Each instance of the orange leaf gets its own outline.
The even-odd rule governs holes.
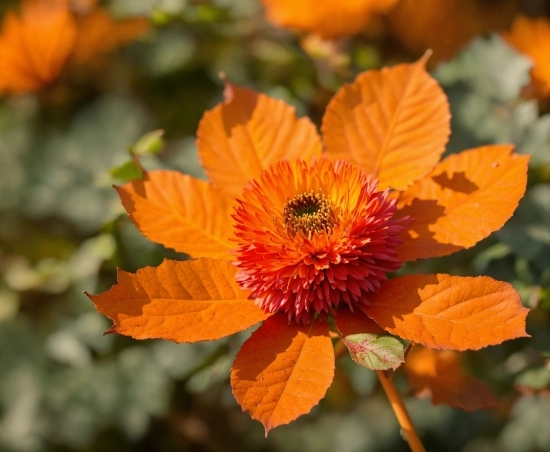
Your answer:
[[[289,324],[286,316],[279,314],[271,317],[245,342],[236,357],[231,373],[231,383],[234,395],[242,408],[263,424],[267,434],[271,429],[283,424],[287,424],[301,415],[309,412],[321,399],[332,382],[334,375],[334,353],[326,322],[315,321],[309,325]]]
[[[434,50],[434,62],[451,58],[474,37],[503,27],[508,23],[517,5],[514,1],[508,1],[490,2],[474,0],[400,0],[388,15],[388,23],[392,33],[401,43],[404,47],[415,54],[421,54],[429,48]]]
[[[217,189],[208,183],[177,172],[163,170],[147,172],[142,180],[133,181],[117,188],[123,204],[133,222],[148,239],[180,252],[186,253],[194,257],[211,257],[225,259],[232,259],[227,250],[235,246],[228,240],[231,234],[231,206]]]
[[[74,47],[77,33],[75,21],[63,2],[48,0],[23,2],[21,17],[9,12],[4,19],[0,36],[0,93],[10,93],[14,94],[37,91],[56,79],[68,60]]]
[[[380,180],[380,189],[391,188],[403,189],[432,170],[444,151],[450,132],[450,113],[446,97],[439,85],[425,70],[427,55],[414,64],[402,64],[377,71],[368,71],[359,75],[354,82],[341,88],[329,103],[323,120],[322,133],[329,157],[334,160],[343,159],[358,166],[368,174],[372,174]]]
[[[114,50],[120,46],[136,38],[149,28],[149,21],[145,18],[134,18],[121,21],[115,21],[106,10],[100,8],[85,16],[80,20],[78,37],[75,48],[73,60],[79,64],[88,64],[94,61],[97,57]]]
[[[328,39],[340,36],[349,36],[363,31],[366,27],[373,14],[385,12],[395,4],[397,0],[347,0],[343,2],[313,0],[263,0],[267,19],[277,25],[314,33]]]
[[[314,126],[308,118],[297,118],[294,109],[283,101],[226,82],[225,101],[205,113],[199,125],[197,136],[197,144],[201,160],[207,174],[214,184],[232,198],[240,196],[245,185],[271,164],[284,159],[289,160],[301,159],[309,161],[313,155],[321,155],[321,142]]]
[[[133,274],[118,270],[118,283],[109,290],[99,295],[88,295],[100,313],[114,321],[114,326],[108,331],[130,336],[136,339],[162,338],[178,342],[193,342],[218,339],[242,331],[263,320],[269,316],[248,299],[250,293],[240,288],[235,280],[236,268],[224,261],[204,258],[192,261],[178,261],[166,260],[158,267],[145,267]]]
[[[364,312],[390,333],[434,349],[475,350],[518,337],[529,337],[525,330],[525,319],[529,309],[522,306],[520,296],[510,284],[494,280],[488,277],[461,277],[442,274],[434,275],[421,275],[397,277],[384,283],[380,291],[370,297],[368,307],[363,308]]]
[[[343,309],[338,309],[337,314],[334,318],[335,324],[343,337],[355,334],[367,333],[376,334],[386,334],[388,333],[375,322],[364,314],[362,311],[358,310],[352,313],[349,309],[345,308]]]
[[[512,215],[525,191],[527,176],[527,164],[530,157],[511,154],[514,145],[488,145],[452,155],[439,164],[430,174],[400,195],[397,216],[409,215],[415,219],[414,223],[400,235],[404,242],[395,249],[399,252],[399,258],[404,261],[447,255],[463,248],[471,247],[494,231],[500,229]]]
[[[460,364],[461,354],[452,350],[437,351],[419,347],[415,347],[408,355],[403,368],[410,386],[414,394],[420,397],[430,393],[433,405],[445,404],[455,408],[460,408],[466,411],[473,411],[481,409],[499,408],[502,404],[486,385],[477,379],[463,373]]]
[[[544,18],[532,19],[520,15],[514,21],[511,28],[511,32],[502,35],[510,44],[529,57],[533,62],[533,67],[531,71],[532,85],[532,95],[537,98],[544,99],[550,98],[550,60],[548,56],[550,53],[550,21]]]

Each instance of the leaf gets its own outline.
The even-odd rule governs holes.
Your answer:
[[[130,147],[132,154],[140,156],[141,155],[150,153],[151,154],[157,154],[161,151],[164,146],[163,136],[165,132],[161,129],[157,129],[149,132],[141,136],[138,140],[134,145]]]
[[[533,62],[533,66],[531,72],[531,85],[526,93],[534,97],[541,99],[546,99],[550,98],[550,63],[548,59],[548,44],[550,37],[550,21],[543,17],[532,19],[522,15],[518,15],[512,24],[510,33],[505,33],[503,36],[511,45],[530,58]]]
[[[148,239],[180,252],[186,253],[194,257],[209,257],[225,259],[232,259],[227,251],[235,246],[229,240],[232,230],[230,217],[231,207],[228,202],[217,189],[208,183],[177,172],[162,170],[147,172],[142,180],[134,181],[116,188],[124,206],[134,224]]]
[[[400,260],[407,261],[450,254],[461,249],[471,247],[494,231],[500,229],[512,215],[525,191],[527,176],[527,166],[529,157],[512,154],[513,145],[487,145],[452,155],[443,161],[427,176],[400,195],[396,217],[409,215],[415,219],[414,223],[400,235],[404,242],[396,247]]]
[[[290,422],[300,416],[309,412],[321,399],[332,382],[334,375],[334,353],[326,322],[315,321],[309,325],[289,324],[285,315],[274,315],[267,320],[243,345],[236,357],[231,373],[231,383],[235,397],[244,410],[249,412],[253,418],[263,423],[266,434],[273,428]]]
[[[396,2],[396,0],[358,0],[343,2],[334,2],[330,1],[320,2],[316,0],[302,0],[298,2],[291,0],[261,0],[265,7],[267,19],[279,26],[292,28],[313,33],[326,39],[330,39],[341,36],[349,36],[360,33],[366,29],[369,22],[373,15],[389,10]]]
[[[466,411],[473,411],[483,409],[497,408],[502,405],[498,399],[484,383],[464,373],[461,368],[461,354],[452,350],[438,351],[418,347],[414,347],[408,355],[403,368],[412,391],[416,396],[420,397],[430,393],[433,405],[445,404],[455,408],[460,408]]]
[[[82,18],[79,24],[79,29],[78,38],[76,42],[73,60],[76,64],[87,65],[93,64],[97,58],[102,56],[135,39],[141,35],[150,27],[148,19],[144,17],[138,17],[117,21],[113,19],[106,9],[99,8]]]
[[[144,174],[142,170],[138,164],[135,161],[131,160],[123,164],[112,168],[109,171],[110,176],[117,179],[122,180],[126,182],[141,179]]]
[[[308,118],[297,118],[294,109],[283,101],[226,82],[225,101],[204,114],[197,132],[197,144],[204,169],[211,181],[230,197],[234,198],[241,195],[243,187],[269,165],[284,159],[289,160],[302,159],[309,162],[312,156],[321,154],[321,142],[314,126]]]
[[[145,267],[133,274],[118,270],[118,283],[109,290],[99,295],[88,295],[100,313],[114,321],[114,326],[108,331],[141,339],[160,338],[179,342],[193,342],[218,339],[244,330],[270,316],[248,299],[250,293],[240,288],[235,280],[236,269],[229,262],[204,258],[192,261],[179,261],[165,260],[159,267]]]
[[[368,307],[362,308],[365,313],[390,333],[433,349],[475,350],[518,337],[530,337],[525,331],[525,319],[529,310],[522,306],[520,296],[510,284],[494,280],[488,277],[461,277],[442,274],[434,275],[425,275],[421,274],[398,277],[383,283],[379,292],[370,296]]]
[[[0,61],[0,94],[6,93],[17,94],[27,92],[34,92],[39,90],[56,79],[66,64],[74,48],[77,34],[76,24],[73,16],[63,3],[47,0],[40,0],[30,1],[26,0],[22,5],[21,18],[11,12],[6,15],[1,28],[0,41],[1,56]]]
[[[364,334],[353,334],[343,338],[343,342],[349,350],[351,357],[358,364],[372,370],[380,370],[397,369],[404,360],[404,346],[398,339],[390,335]]]
[[[419,55],[427,49],[433,49],[435,62],[451,59],[455,54],[472,39],[477,36],[506,27],[518,7],[511,2],[481,2],[477,0],[400,0],[387,17],[389,28],[393,36],[407,49],[414,54]]]
[[[328,105],[322,124],[322,135],[329,157],[334,160],[343,159],[358,166],[364,171],[378,178],[380,189],[391,188],[403,189],[432,170],[444,151],[450,132],[450,113],[446,97],[441,88],[425,69],[428,53],[415,64],[402,64],[377,71],[368,71],[359,75],[353,83],[345,86],[339,90]]]

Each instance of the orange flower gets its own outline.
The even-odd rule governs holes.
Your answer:
[[[225,101],[205,113],[199,125],[197,146],[210,183],[172,171],[146,171],[144,178],[117,188],[126,211],[147,238],[199,259],[187,261],[165,260],[160,266],[143,268],[133,275],[119,270],[118,283],[105,293],[90,296],[99,312],[115,321],[110,331],[140,339],[162,338],[182,343],[222,338],[264,321],[238,352],[231,374],[232,391],[244,410],[263,423],[267,432],[308,412],[324,395],[334,376],[334,352],[330,334],[341,336],[356,360],[378,346],[386,358],[391,351],[376,342],[379,335],[388,333],[433,349],[474,350],[525,335],[526,310],[512,285],[485,277],[461,277],[442,274],[386,277],[405,261],[441,256],[470,247],[502,226],[512,214],[525,190],[528,157],[512,154],[512,145],[485,146],[453,155],[438,163],[449,135],[449,107],[442,89],[425,70],[426,57],[417,62],[360,74],[354,82],[341,88],[329,104],[322,122],[322,140],[308,118],[297,119],[292,108],[282,101],[226,83]],[[398,366],[404,359],[398,357],[370,367],[380,370]],[[462,379],[458,392],[467,390],[470,380]],[[466,399],[455,393],[449,404]],[[330,316],[337,329],[331,332]]]
[[[25,0],[22,4],[20,17],[10,11],[5,17],[0,36],[0,94],[15,94],[38,91],[56,80],[74,55],[78,63],[89,62],[95,56],[110,50],[136,37],[147,28],[147,21],[143,19],[135,19],[114,23],[103,9],[97,9],[88,16],[78,17],[72,13],[71,9],[88,12],[95,2],[87,1],[71,2],[67,0]]]
[[[280,26],[288,27],[317,34],[324,38],[332,38],[340,36],[349,36],[359,33],[366,28],[373,15],[388,11],[398,0],[348,0],[344,2],[332,0],[262,0],[266,10],[267,19]]]
[[[532,19],[520,15],[513,22],[510,33],[503,34],[503,37],[513,46],[526,55],[532,60],[533,64],[531,71],[531,86],[526,90],[526,94],[530,97],[534,97],[542,100],[546,99],[550,99],[550,21],[544,18]]]
[[[353,166],[341,160],[334,164],[324,159],[311,163],[282,161],[267,169],[245,189],[234,216],[239,247],[236,253],[237,259],[236,266],[240,268],[237,278],[242,287],[251,289],[258,305],[266,312],[286,312],[289,318],[305,324],[317,314],[334,313],[342,302],[350,307],[368,306],[368,294],[379,291],[381,282],[387,280],[386,274],[402,267],[394,248],[403,241],[396,237],[404,230],[403,219],[393,220],[396,200],[387,200],[388,191],[381,192],[377,190],[378,183]]]

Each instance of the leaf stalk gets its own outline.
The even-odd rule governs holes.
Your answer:
[[[426,452],[426,451],[417,433],[408,413],[403,403],[402,399],[391,379],[387,377],[384,371],[377,371],[378,377],[387,396],[401,428],[409,445],[411,448],[412,452]]]

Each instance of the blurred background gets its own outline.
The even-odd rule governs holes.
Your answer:
[[[203,113],[222,99],[221,70],[232,81],[285,100],[319,125],[326,104],[337,88],[365,70],[417,59],[428,48],[434,49],[429,68],[448,94],[453,116],[449,153],[488,143],[515,142],[518,152],[532,154],[527,192],[513,218],[502,229],[473,248],[451,256],[407,265],[406,272],[446,272],[457,275],[485,274],[514,284],[530,312],[527,330],[533,336],[464,355],[463,366],[492,389],[504,404],[503,409],[468,413],[408,396],[405,402],[428,450],[475,452],[539,452],[550,451],[550,53],[550,2],[541,0],[392,0],[382,8],[374,8],[358,23],[346,22],[344,2],[320,2],[306,14],[309,19],[335,3],[339,15],[332,24],[350,23],[349,28],[303,19],[284,0],[47,0],[64,12],[57,16],[37,1],[0,0],[0,304],[0,450],[8,452],[207,451],[347,452],[408,450],[386,398],[373,373],[352,363],[348,356],[338,359],[335,380],[321,404],[290,425],[277,428],[265,439],[262,425],[243,413],[231,394],[228,378],[233,356],[249,333],[215,342],[189,345],[154,340],[140,341],[102,333],[110,327],[109,320],[99,315],[83,292],[100,293],[116,282],[116,267],[133,272],[143,266],[159,264],[165,257],[186,259],[143,238],[126,217],[112,186],[133,177],[128,148],[139,154],[146,169],[171,168],[204,178],[196,153],[194,132]],[[410,390],[399,371],[394,379],[404,395]]]

